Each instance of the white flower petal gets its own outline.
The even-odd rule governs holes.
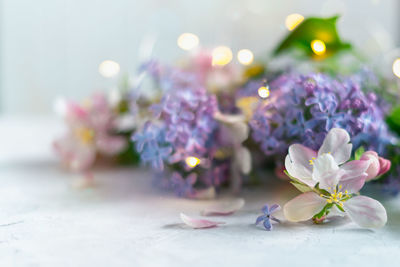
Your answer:
[[[249,150],[245,147],[241,146],[241,147],[236,148],[235,155],[235,160],[241,172],[241,173],[246,174],[246,175],[250,173],[251,169],[251,154]]]
[[[346,212],[351,219],[360,226],[366,228],[378,228],[382,227],[386,224],[387,220],[387,214],[385,209],[383,205],[378,201],[368,197],[364,196],[356,196],[345,202],[343,207]]]
[[[355,193],[359,191],[364,185],[367,176],[366,171],[369,165],[369,161],[359,160],[354,160],[349,162],[348,162],[339,167],[341,168],[340,169],[344,171],[340,179],[339,184],[342,185],[342,191],[348,190],[351,193]]]
[[[313,162],[313,171],[312,176],[313,180],[320,183],[320,188],[326,189],[334,187],[338,184],[339,178],[339,167],[331,154],[323,154],[319,156]]]
[[[316,157],[317,153],[314,151],[300,144],[294,144],[289,147],[289,153],[285,160],[285,167],[289,174],[294,177],[301,180],[306,180],[310,182],[312,175],[312,166],[309,161]]]
[[[316,214],[322,210],[327,203],[325,199],[321,198],[319,195],[314,192],[306,192],[296,197],[285,204],[283,210],[285,216],[289,221],[296,222],[308,220],[312,218]]]
[[[316,183],[311,177],[312,173],[302,165],[296,164],[292,161],[291,160],[289,155],[287,155],[285,159],[285,168],[289,174],[291,176],[297,179],[311,187],[314,187]]]
[[[245,202],[243,198],[240,198],[236,199],[232,199],[234,200],[220,202],[204,209],[201,213],[203,216],[220,215],[228,215],[232,214],[243,207],[245,203]]]
[[[318,155],[321,155],[325,153],[331,153],[337,164],[339,165],[349,160],[350,156],[351,156],[352,144],[350,144],[350,137],[346,130],[338,128],[332,128],[328,133],[321,147],[318,152]]]
[[[209,228],[218,226],[220,224],[226,224],[223,222],[219,222],[201,219],[195,219],[188,216],[182,213],[180,215],[181,219],[184,223],[192,228],[196,229],[205,228]]]

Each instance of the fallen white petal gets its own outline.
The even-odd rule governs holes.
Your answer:
[[[182,221],[187,225],[195,229],[208,228],[215,227],[221,224],[225,224],[225,222],[219,222],[201,219],[195,219],[188,216],[182,213],[180,215]]]
[[[245,203],[244,199],[240,198],[229,201],[220,202],[216,204],[215,204],[204,209],[201,213],[201,214],[205,216],[218,215],[228,215],[232,214],[243,207]]]

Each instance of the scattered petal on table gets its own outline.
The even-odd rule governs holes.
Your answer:
[[[232,214],[243,207],[245,203],[244,199],[240,198],[236,199],[235,199],[228,201],[221,202],[213,205],[206,208],[201,212],[203,216],[220,215],[228,215]]]
[[[188,216],[182,213],[181,212],[180,216],[183,222],[187,225],[195,229],[205,228],[209,228],[218,226],[220,224],[225,224],[225,222],[219,222],[201,219],[195,219]]]

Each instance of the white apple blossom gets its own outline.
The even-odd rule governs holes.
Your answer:
[[[356,195],[363,186],[367,177],[366,172],[372,162],[368,160],[357,160],[347,161],[350,159],[352,147],[349,134],[343,129],[335,128],[330,130],[318,152],[312,150],[300,144],[294,144],[289,147],[289,153],[286,157],[285,162],[285,166],[288,173],[294,180],[296,187],[301,188],[304,193],[286,203],[283,210],[286,218],[290,221],[296,222],[308,220],[312,218],[323,218],[331,212],[342,215],[346,214],[356,223],[361,227],[370,228],[376,228],[384,226],[387,220],[386,210],[380,202],[368,197]]]

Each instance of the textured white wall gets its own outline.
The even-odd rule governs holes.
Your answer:
[[[285,34],[284,20],[287,15],[295,12],[305,15],[333,15],[339,13],[343,14],[340,24],[340,30],[345,38],[370,51],[374,56],[379,50],[390,51],[394,46],[394,42],[398,37],[398,20],[400,4],[395,0],[323,0],[319,1],[305,0],[283,0],[279,1],[267,0],[146,0],[12,0],[0,0],[1,6],[0,27],[0,110],[6,113],[51,113],[53,99],[59,95],[75,98],[80,98],[97,89],[104,89],[115,83],[115,79],[107,79],[98,74],[98,64],[106,59],[112,59],[121,64],[121,73],[133,73],[138,63],[138,50],[141,42],[145,36],[155,34],[157,38],[154,55],[164,60],[171,61],[184,53],[176,45],[176,39],[179,34],[187,31],[196,33],[200,37],[201,43],[207,45],[228,44],[235,50],[248,47],[257,53],[266,52]]]

